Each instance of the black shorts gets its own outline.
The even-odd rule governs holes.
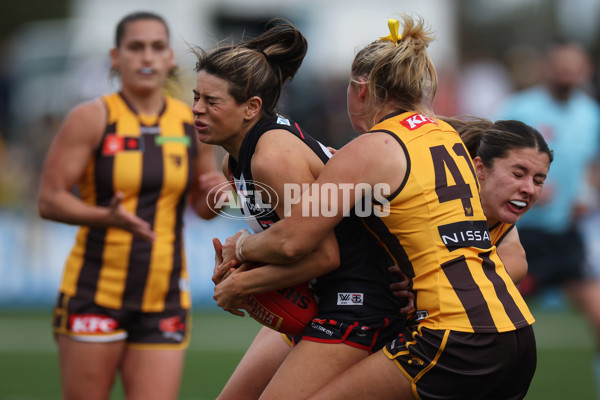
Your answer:
[[[447,330],[434,330],[418,326],[408,327],[404,333],[386,345],[383,351],[397,366],[412,383],[414,398],[446,400],[452,399],[461,400],[469,399],[502,400],[524,399],[535,372],[537,360],[535,338],[532,326],[505,333],[470,333]]]
[[[149,348],[184,349],[188,347],[191,328],[191,324],[189,310],[181,309],[166,310],[162,312],[144,312],[132,310],[113,309],[100,306],[88,299],[73,297],[60,293],[54,312],[53,327],[55,334],[63,334],[79,341],[102,343],[123,340],[132,348]]]
[[[382,348],[388,342],[392,340],[404,329],[406,323],[405,319],[391,320],[387,318],[379,319],[368,321],[345,321],[315,318],[305,329],[302,335],[292,336],[287,336],[288,340],[294,345],[301,340],[306,340],[323,343],[332,344],[343,343],[347,345],[368,351],[371,354],[376,352]]]
[[[569,281],[582,281],[592,277],[591,270],[586,264],[584,246],[581,235],[574,229],[561,234],[552,234],[532,229],[519,229],[520,240],[525,250],[528,264],[528,275],[519,287],[524,295],[534,294],[539,290],[551,286],[559,285]]]

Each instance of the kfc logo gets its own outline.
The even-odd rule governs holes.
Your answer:
[[[87,314],[76,314],[69,317],[69,322],[70,328],[73,333],[110,333],[115,331],[119,325],[117,321],[112,318],[103,315]]]
[[[414,130],[420,127],[425,124],[431,123],[435,123],[432,119],[421,114],[415,114],[400,122],[403,126],[410,130]]]
[[[126,151],[143,151],[143,140],[139,137],[116,135],[118,134],[107,134],[104,139],[102,146],[102,155],[107,156],[113,156],[121,152]]]
[[[108,134],[105,138],[102,149],[102,155],[109,156],[114,155],[124,150],[124,139],[122,136],[118,136],[114,134]]]

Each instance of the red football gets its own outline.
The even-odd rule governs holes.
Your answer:
[[[281,333],[297,335],[302,333],[305,327],[317,315],[317,302],[312,289],[309,286],[307,282],[293,287],[259,294],[247,295],[247,299],[248,308],[246,309],[250,316],[260,323]]]

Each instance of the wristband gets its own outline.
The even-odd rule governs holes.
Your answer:
[[[241,231],[242,233],[238,239],[237,238],[235,249],[235,254],[237,259],[242,262],[246,261],[245,257],[243,256],[242,247],[244,242],[247,237],[251,235],[249,231],[246,229],[242,229]]]

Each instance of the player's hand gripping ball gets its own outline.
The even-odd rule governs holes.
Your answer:
[[[246,299],[248,306],[246,310],[250,316],[263,325],[282,333],[296,335],[302,333],[306,325],[310,323],[317,313],[317,302],[312,289],[309,286],[307,282],[293,287],[257,294],[248,295]],[[255,268],[261,265],[256,265],[250,268]]]

